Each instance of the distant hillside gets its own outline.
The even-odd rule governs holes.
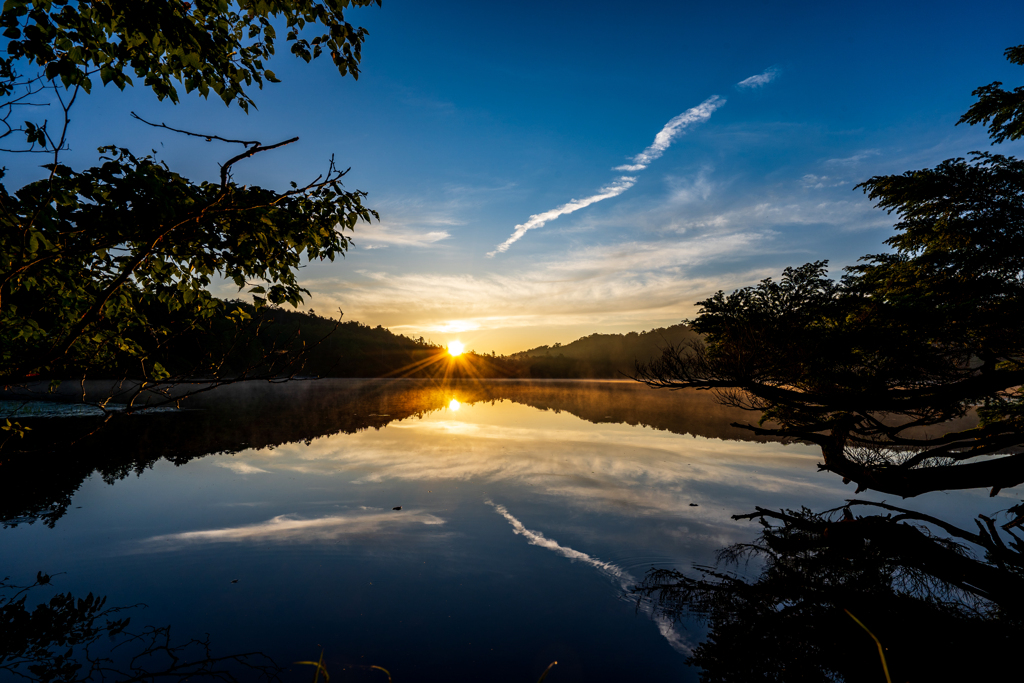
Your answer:
[[[683,323],[666,328],[658,328],[642,332],[630,332],[626,334],[593,334],[565,345],[541,346],[513,355],[512,358],[527,363],[529,371],[527,376],[537,378],[613,378],[634,375],[636,361],[647,362],[660,355],[665,346],[675,345],[697,339],[699,335]]]
[[[223,376],[250,374],[247,368],[257,368],[257,375],[268,371],[272,374],[348,378],[398,377],[439,378],[467,377],[539,379],[619,379],[634,375],[636,361],[646,362],[658,356],[665,347],[698,338],[685,324],[625,334],[594,334],[565,345],[542,346],[507,356],[492,356],[467,353],[453,361],[444,347],[424,340],[398,335],[381,326],[373,327],[354,321],[340,322],[309,312],[267,307],[258,312],[250,304],[233,300],[232,305],[241,306],[254,320],[241,335],[228,319],[217,319],[211,331],[184,336],[174,343],[177,359],[168,368],[177,375],[192,376],[202,357],[225,358],[220,367]],[[287,359],[303,348],[303,363],[282,365],[278,359]]]
[[[697,339],[699,335],[683,324],[624,334],[593,334],[565,345],[542,346],[507,356],[489,356],[466,353],[461,362],[450,363],[443,347],[418,339],[397,335],[380,326],[370,327],[354,321],[342,322],[332,334],[336,321],[313,314],[278,309],[272,312],[272,323],[264,326],[261,335],[264,339],[282,339],[298,333],[307,344],[319,341],[318,347],[310,353],[302,374],[326,377],[363,377],[404,376],[408,377],[471,376],[494,378],[553,379],[613,379],[633,376],[636,361],[647,362],[660,355],[665,347]]]

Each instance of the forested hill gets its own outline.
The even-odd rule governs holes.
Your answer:
[[[541,346],[516,354],[512,357],[528,361],[530,377],[571,378],[620,378],[634,375],[636,361],[645,362],[659,356],[664,348],[697,339],[699,335],[683,323],[665,328],[656,328],[648,331],[623,334],[593,334],[565,345]]]
[[[260,375],[272,367],[272,373],[327,377],[451,377],[601,379],[620,379],[634,375],[636,361],[646,362],[660,355],[665,347],[686,342],[699,336],[684,325],[623,334],[594,334],[565,345],[542,346],[507,356],[490,356],[467,352],[457,360],[451,359],[443,346],[420,338],[416,339],[396,334],[381,326],[371,327],[355,321],[338,322],[314,313],[267,307],[258,313],[250,304],[234,300],[228,304],[242,307],[253,319],[253,323],[241,334],[226,318],[214,326],[220,333],[198,337],[186,336],[180,350],[180,367],[173,368],[179,375],[188,376],[199,351],[224,357],[222,368],[237,376],[252,367]],[[300,362],[283,364],[279,360],[291,359],[301,349]]]
[[[419,338],[415,339],[393,333],[380,325],[373,327],[354,321],[338,321],[309,312],[303,312],[281,308],[261,311],[262,322],[257,336],[245,335],[244,351],[235,350],[228,355],[236,366],[256,364],[260,358],[273,354],[276,348],[307,348],[301,365],[289,368],[302,375],[328,377],[428,376],[414,371],[428,358],[445,355],[442,347]],[[230,302],[236,305],[243,305],[252,316],[257,316],[252,306],[239,302]]]

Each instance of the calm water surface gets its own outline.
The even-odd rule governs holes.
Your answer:
[[[423,382],[329,380],[294,384],[223,389],[189,404],[195,409],[132,419],[132,428],[105,436],[104,449],[135,457],[146,453],[148,467],[121,479],[117,466],[86,466],[70,485],[67,511],[27,500],[0,537],[1,573],[25,584],[40,570],[55,574],[56,590],[106,595],[110,605],[147,604],[132,617],[140,623],[169,624],[182,638],[209,633],[216,651],[265,651],[281,663],[324,656],[332,673],[370,663],[388,668],[396,681],[463,680],[533,681],[551,661],[559,661],[548,681],[696,680],[697,672],[685,664],[686,654],[706,635],[698,623],[668,623],[624,595],[652,567],[710,565],[723,545],[751,540],[758,526],[730,517],[762,507],[826,509],[840,505],[855,492],[831,474],[816,472],[817,448],[752,439],[729,423],[750,418],[717,405],[708,394],[659,392],[628,382],[498,382],[443,386]],[[977,513],[995,514],[1021,499],[1021,490],[1008,490],[991,499],[984,492],[928,495],[911,501],[915,509],[966,526]]]

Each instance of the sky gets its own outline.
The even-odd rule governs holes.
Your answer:
[[[311,263],[300,272],[310,309],[444,344],[458,338],[475,351],[507,353],[593,334],[638,331],[675,324],[696,314],[696,302],[720,290],[731,291],[811,260],[828,259],[834,275],[866,254],[882,252],[894,219],[874,207],[854,185],[876,175],[900,173],[990,147],[984,130],[954,124],[972,102],[972,89],[999,79],[1009,86],[1024,85],[1024,68],[1007,63],[1002,50],[1024,42],[1024,4],[1014,1],[946,2],[610,2],[588,1],[498,3],[384,0],[383,6],[354,9],[346,18],[369,30],[359,79],[341,78],[328,62],[304,64],[282,46],[270,66],[283,82],[250,92],[259,108],[247,115],[218,101],[186,96],[178,106],[159,101],[146,89],[97,88],[74,109],[68,165],[79,168],[96,164],[96,146],[115,143],[143,153],[153,148],[173,169],[197,181],[217,178],[219,163],[238,153],[231,146],[186,138],[133,121],[129,112],[179,128],[271,143],[298,135],[300,142],[235,165],[236,181],[278,189],[318,176],[332,154],[348,173],[345,187],[365,191],[381,221],[357,226],[349,254],[334,263]],[[38,176],[38,159],[5,159],[9,187]],[[238,297],[235,286],[217,283],[217,296]],[[1021,155],[1021,143],[999,145],[999,153]]]

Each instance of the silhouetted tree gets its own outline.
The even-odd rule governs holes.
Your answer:
[[[858,186],[882,209],[897,215],[896,234],[885,242],[892,251],[864,257],[838,281],[827,277],[825,260],[785,270],[781,278],[701,301],[699,313],[691,324],[704,340],[667,349],[660,359],[638,368],[638,377],[654,387],[716,389],[724,400],[762,414],[756,432],[798,439],[820,445],[825,468],[865,488],[907,496],[938,490],[991,486],[992,492],[1024,482],[1024,405],[1019,387],[1024,383],[1024,342],[1020,314],[1024,309],[1024,161],[977,151],[968,159],[950,159],[933,168],[889,176],[876,176]],[[963,119],[969,123],[987,122],[994,141],[1019,137],[1024,125],[1024,89],[1006,93],[993,84],[975,92],[981,97]],[[978,405],[982,421],[976,428],[946,433],[938,425],[964,415]],[[1021,64],[1023,45],[1006,51],[1011,60]]]
[[[241,0],[232,4],[211,0],[138,2],[131,0],[80,3],[9,0],[0,14],[6,56],[0,58],[0,138],[10,151],[48,155],[47,176],[12,193],[0,185],[0,384],[21,384],[36,378],[57,380],[84,377],[97,370],[132,377],[145,383],[169,381],[175,361],[180,365],[181,340],[212,330],[218,320],[255,335],[258,325],[242,308],[214,299],[206,289],[214,278],[223,278],[252,293],[256,304],[298,304],[306,292],[295,277],[303,260],[333,260],[350,246],[345,231],[377,214],[361,205],[365,193],[345,190],[340,182],[346,172],[329,160],[322,175],[284,191],[235,184],[233,167],[250,157],[295,142],[298,137],[271,144],[180,130],[152,123],[171,132],[239,146],[221,165],[218,182],[191,182],[156,159],[113,146],[101,148],[100,166],[77,172],[60,161],[69,143],[70,112],[79,95],[91,91],[95,78],[123,89],[138,82],[162,99],[178,102],[180,87],[249,109],[248,87],[278,80],[265,64],[276,52],[276,28],[285,25],[291,52],[306,61],[329,55],[341,75],[357,76],[364,31],[346,23],[342,10],[380,0]],[[17,114],[46,96],[56,99],[61,120],[18,123]],[[220,354],[200,354],[185,376],[224,377]],[[274,356],[276,366],[262,374],[270,376],[286,371]]]

